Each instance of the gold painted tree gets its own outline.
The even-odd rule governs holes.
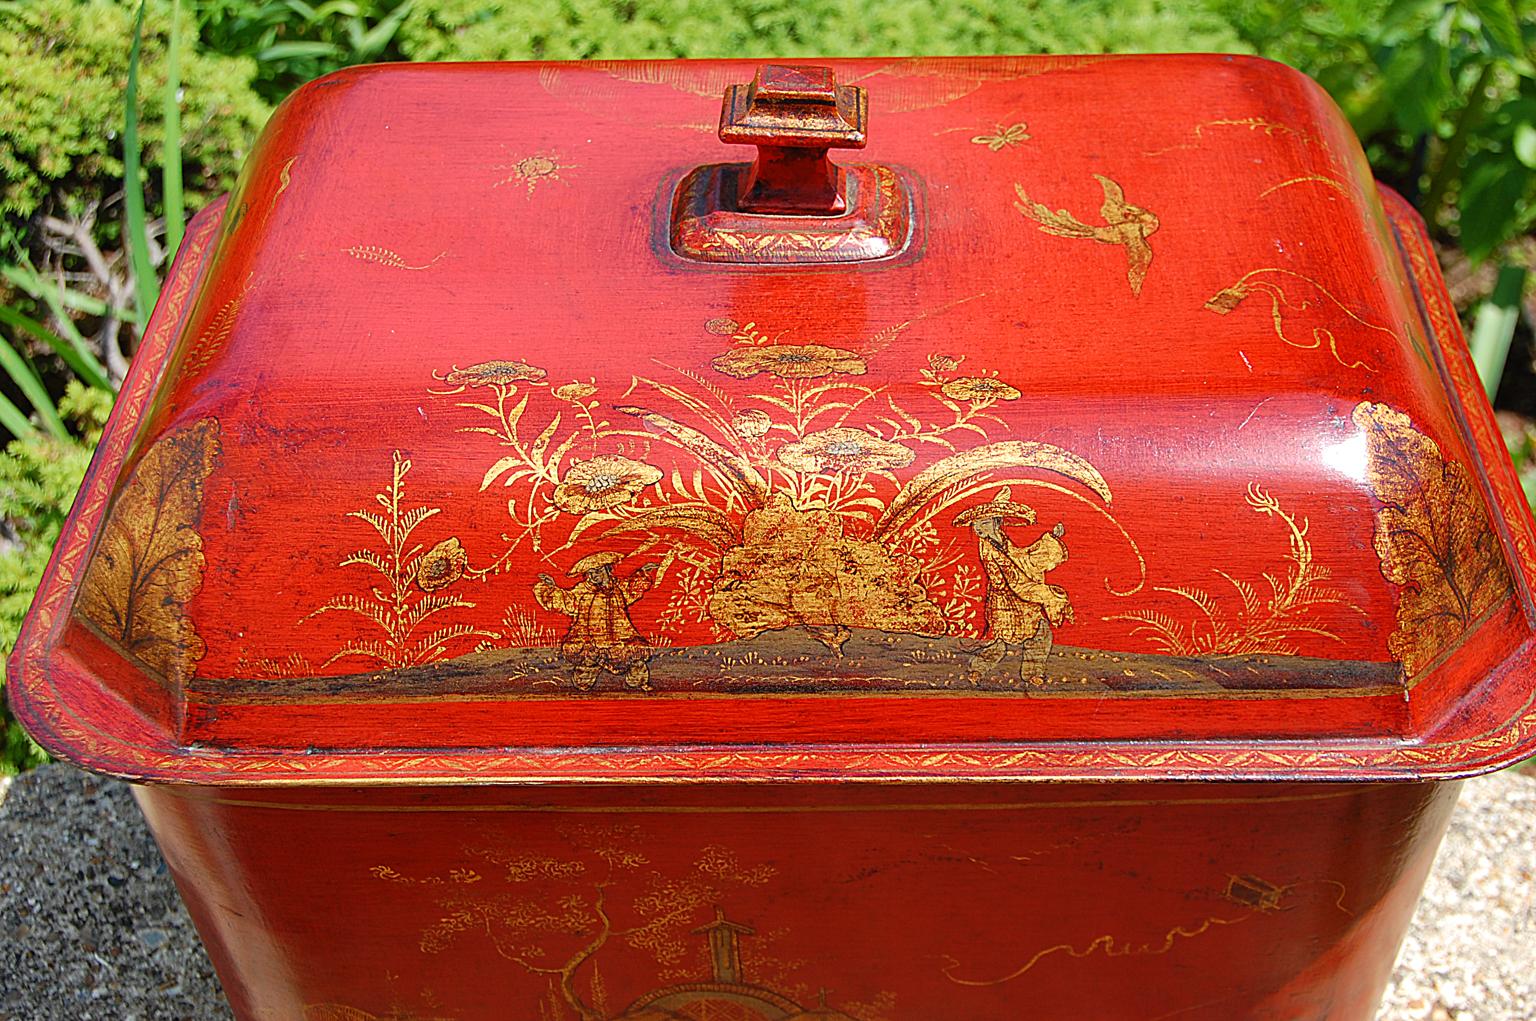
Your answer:
[[[1445,457],[1437,442],[1414,427],[1408,416],[1384,404],[1361,402],[1352,413],[1353,422],[1365,433],[1368,455],[1368,481],[1380,507],[1375,516],[1374,544],[1383,576],[1399,588],[1397,623],[1388,643],[1410,677],[1433,664],[1443,652],[1453,647],[1489,610],[1511,596],[1512,583],[1498,537],[1490,526],[1482,493],[1462,465]]]
[[[160,438],[143,454],[113,505],[84,579],[76,611],[114,642],[164,678],[183,681],[206,650],[185,607],[201,584],[204,565],[203,544],[198,531],[205,484],[220,454],[218,421],[209,417]]]
[[[419,946],[424,953],[445,953],[465,939],[486,939],[497,954],[530,974],[548,980],[555,1016],[590,1021],[604,1021],[622,1011],[624,1004],[612,1002],[597,959],[621,947],[649,958],[660,969],[676,968],[697,944],[693,933],[733,889],[762,887],[776,874],[769,864],[745,865],[725,846],[703,847],[688,868],[664,872],[651,868],[636,827],[576,826],[560,834],[567,846],[555,855],[500,845],[466,849],[467,863],[441,874],[413,878],[384,865],[371,870],[378,879],[396,886],[430,891],[441,915],[421,931]]]

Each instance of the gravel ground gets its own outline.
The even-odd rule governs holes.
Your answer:
[[[125,786],[55,764],[18,779],[0,807],[0,1021],[227,1021],[232,1018],[161,859]],[[1468,783],[1403,949],[1378,1021],[1530,1021],[1536,1014],[1536,841],[1536,775],[1507,772]]]

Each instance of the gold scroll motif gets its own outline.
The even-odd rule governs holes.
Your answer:
[[[1333,305],[1361,329],[1381,334],[1395,342],[1401,343],[1399,335],[1388,328],[1371,323],[1353,311],[1316,280],[1296,272],[1276,267],[1266,267],[1249,271],[1232,284],[1220,290],[1203,304],[1206,310],[1224,316],[1236,311],[1250,295],[1258,294],[1269,300],[1272,326],[1275,336],[1289,346],[1303,350],[1316,350],[1325,346],[1335,360],[1343,367],[1374,372],[1374,368],[1363,359],[1348,359],[1339,351],[1339,339],[1332,328],[1319,325],[1312,328],[1309,342],[1295,339],[1286,333],[1284,320],[1288,312],[1303,313],[1313,308],[1311,299],[1292,301],[1275,278],[1290,278],[1299,281]]]
[[[185,608],[201,585],[205,563],[198,525],[202,514],[204,486],[219,457],[219,424],[211,417],[163,436],[149,447],[130,474],[110,512],[84,578],[75,611],[103,635],[165,680],[183,682],[206,650]]]
[[[1011,81],[1076,70],[1090,65],[1123,58],[1112,55],[949,58],[943,60],[899,59],[856,75],[839,75],[840,84],[878,88],[882,112],[899,113],[938,107],[975,92],[990,82]],[[675,61],[588,61],[576,70],[553,64],[539,68],[539,83],[548,93],[562,97],[591,110],[611,111],[614,99],[630,93],[629,85],[657,86],[717,103],[728,86],[739,82],[751,72],[727,66],[682,63]]]
[[[1222,118],[1201,122],[1190,129],[1195,141],[1172,144],[1163,148],[1142,153],[1148,157],[1155,157],[1172,151],[1196,149],[1204,139],[1207,130],[1214,128],[1236,128],[1261,133],[1272,138],[1288,138],[1305,145],[1317,146],[1328,152],[1327,146],[1319,136],[1283,123],[1256,116],[1239,118]]]
[[[1223,928],[1268,915],[1294,910],[1298,905],[1288,903],[1303,889],[1321,886],[1334,893],[1333,908],[1352,918],[1356,913],[1346,906],[1347,888],[1337,880],[1321,878],[1280,885],[1253,874],[1227,874],[1221,897],[1232,906],[1221,914],[1209,914],[1195,922],[1174,924],[1152,940],[1140,941],[1105,932],[1081,944],[1066,942],[1053,944],[1035,951],[1009,972],[991,978],[973,978],[962,975],[963,963],[953,955],[945,955],[944,975],[958,986],[983,987],[1003,985],[1020,979],[1048,959],[1055,957],[1082,959],[1093,957],[1116,958],[1159,956],[1171,953],[1182,943],[1211,935]]]
[[[1122,185],[1102,175],[1094,174],[1103,189],[1104,200],[1100,211],[1104,225],[1087,225],[1067,210],[1053,210],[1048,206],[1032,199],[1021,184],[1014,184],[1018,199],[1013,205],[1021,214],[1038,224],[1042,232],[1054,236],[1087,239],[1124,248],[1128,262],[1127,279],[1133,293],[1139,295],[1153,260],[1153,252],[1147,240],[1161,226],[1156,215],[1145,209],[1127,202]]]
[[[1285,510],[1277,499],[1255,483],[1248,485],[1245,502],[1255,513],[1278,520],[1288,532],[1289,546],[1286,562],[1262,573],[1258,582],[1243,580],[1224,570],[1214,571],[1235,589],[1240,604],[1232,611],[1207,590],[1188,585],[1171,587],[1155,586],[1152,590],[1179,597],[1191,604],[1197,615],[1185,622],[1163,611],[1138,611],[1107,617],[1134,623],[1132,634],[1145,637],[1164,654],[1180,656],[1232,656],[1269,653],[1295,656],[1306,639],[1341,640],[1323,624],[1319,611],[1339,606],[1364,614],[1342,591],[1327,583],[1332,570],[1316,563],[1308,536],[1309,522]]]
[[[1487,612],[1513,595],[1512,582],[1497,534],[1492,530],[1481,490],[1462,464],[1445,457],[1436,441],[1415,428],[1409,417],[1385,404],[1361,402],[1351,416],[1366,438],[1369,486],[1380,506],[1375,515],[1374,544],[1384,578],[1399,588],[1396,627],[1387,643],[1410,679],[1431,666],[1445,653],[1456,646]]]

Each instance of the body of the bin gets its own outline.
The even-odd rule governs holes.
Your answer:
[[[1417,217],[1374,183],[1346,123],[1309,80],[1262,60],[1196,57],[844,61],[830,67],[708,62],[406,66],[353,69],[304,87],[274,117],[231,196],[194,220],[10,665],[9,698],[40,742],[87,767],[131,780],[241,1021],[635,1021],[1370,1018],[1463,778],[1520,759],[1534,746],[1531,523]]]

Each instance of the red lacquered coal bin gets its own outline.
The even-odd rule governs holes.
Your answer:
[[[15,710],[47,748],[135,788],[241,1021],[588,1021],[1370,1018],[1463,778],[1533,751],[1532,527],[1418,218],[1375,184],[1349,128],[1316,85],[1283,67],[1243,57],[1187,56],[838,61],[830,69],[705,62],[407,66],[352,69],[304,87],[274,117],[230,200],[195,220],[10,666]]]

